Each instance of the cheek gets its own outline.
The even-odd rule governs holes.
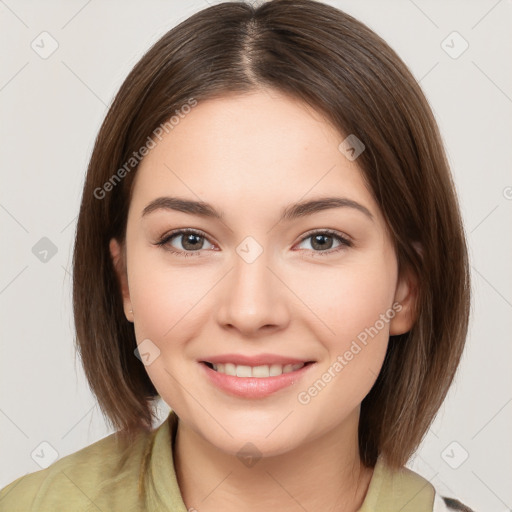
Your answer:
[[[384,328],[379,320],[392,305],[396,286],[396,275],[392,260],[388,262],[381,252],[378,258],[365,258],[352,264],[340,265],[337,270],[330,267],[319,267],[303,274],[302,279],[295,279],[297,295],[304,298],[305,305],[313,312],[320,322],[320,328],[324,334],[321,338],[331,348],[340,349],[363,332],[376,324],[386,338],[389,330],[389,322],[385,322]]]
[[[132,295],[132,302],[136,311],[135,324],[135,329],[138,340],[145,338],[154,339],[156,344],[163,344],[172,340],[178,340],[188,336],[186,330],[198,325],[194,318],[199,309],[195,307],[208,290],[199,283],[180,277],[178,272],[156,273],[156,270],[150,270],[137,278]]]
[[[327,414],[333,423],[358,405],[370,390],[380,372],[387,350],[389,338],[389,323],[396,313],[392,308],[396,285],[396,268],[393,254],[382,250],[349,261],[334,272],[332,268],[310,273],[309,282],[305,281],[300,293],[308,299],[307,305],[321,320],[315,333],[326,354],[319,368],[316,378],[305,386],[298,398],[300,404],[314,402],[313,408],[320,414],[330,404],[336,404],[336,409]]]
[[[395,271],[392,260],[386,262],[382,254],[370,265],[366,262],[341,268],[336,272],[325,272],[325,280],[319,272],[314,278],[315,286],[304,287],[301,292],[308,295],[308,306],[322,320],[315,332],[326,353],[314,378],[304,384],[297,397],[300,404],[307,405],[312,418],[321,415],[327,425],[334,425],[360,404],[372,387],[382,367],[389,341],[389,323],[396,311],[392,308],[395,289]]]
[[[132,263],[129,267],[129,278],[130,296],[135,314],[135,332],[138,343],[147,338],[156,344],[162,352],[177,349],[179,342],[193,336],[194,330],[202,323],[195,320],[201,309],[201,300],[206,295],[212,284],[207,281],[208,273],[190,271],[168,262],[162,249],[150,249],[133,247],[132,252]]]
[[[194,278],[192,272],[184,272],[170,266],[163,268],[157,265],[145,266],[140,259],[141,266],[132,269],[130,288],[130,293],[135,315],[134,330],[140,353],[147,347],[152,354],[151,363],[144,366],[149,377],[164,400],[173,407],[183,406],[187,399],[180,384],[187,381],[187,370],[181,362],[186,359],[190,341],[200,337],[201,326],[206,322],[204,316],[200,318],[201,310],[201,300],[210,288],[204,279]]]

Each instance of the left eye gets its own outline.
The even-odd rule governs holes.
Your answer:
[[[325,253],[330,254],[346,247],[350,247],[352,244],[350,240],[332,231],[317,231],[309,234],[302,239],[300,243],[304,243],[306,241],[311,239],[311,245],[314,249],[313,253]],[[334,240],[338,240],[339,244],[332,250]]]

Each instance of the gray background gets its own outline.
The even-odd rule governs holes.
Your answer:
[[[1,352],[0,365],[0,488],[51,461],[52,448],[60,458],[110,434],[89,390],[73,347],[73,323],[71,311],[71,258],[73,237],[85,170],[96,134],[109,104],[127,74],[149,46],[174,25],[208,5],[207,1],[46,1],[0,0],[2,64],[0,68],[1,154],[0,222],[2,232],[0,278]],[[479,511],[506,511],[512,508],[512,442],[511,329],[512,325],[511,218],[512,202],[511,143],[512,99],[511,38],[512,4],[510,0],[450,1],[405,0],[395,1],[341,0],[327,2],[355,16],[381,35],[398,52],[420,82],[435,112],[447,150],[460,199],[469,242],[474,293],[470,336],[456,380],[434,424],[408,466],[429,479],[439,491],[457,497]],[[168,405],[161,403],[161,421],[167,415]],[[53,44],[59,44],[55,52],[48,56]]]

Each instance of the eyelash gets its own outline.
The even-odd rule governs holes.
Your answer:
[[[185,257],[196,256],[200,255],[201,250],[195,251],[180,251],[165,246],[170,242],[170,240],[178,235],[194,234],[206,239],[208,239],[207,235],[202,231],[188,228],[172,231],[163,235],[161,239],[153,245],[165,248],[168,251],[176,255]],[[311,254],[315,256],[320,256],[331,255],[353,246],[353,244],[349,239],[344,237],[334,230],[326,229],[306,233],[304,237],[298,242],[300,244],[309,238],[319,234],[330,236],[339,240],[341,244],[337,248],[324,251],[311,251]]]

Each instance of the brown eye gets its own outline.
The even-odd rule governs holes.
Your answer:
[[[181,242],[181,246],[186,250],[192,250],[192,251],[201,249],[203,245],[204,241],[204,237],[196,234],[190,233],[185,234],[180,234],[174,235],[171,239],[179,237],[182,237]]]
[[[164,235],[160,241],[155,244],[163,247],[167,250],[173,253],[187,256],[200,251],[204,248],[204,243],[207,239],[204,234],[195,230],[188,229],[186,230],[178,230]]]
[[[314,255],[324,255],[321,253],[331,254],[352,246],[352,242],[338,233],[330,230],[324,230],[311,233],[301,239],[301,244],[311,238],[310,246],[311,245]],[[338,244],[332,250],[334,242],[338,240]]]

